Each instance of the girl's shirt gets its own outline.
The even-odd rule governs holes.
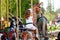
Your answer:
[[[33,16],[30,16],[27,20],[26,18],[26,23],[33,23]]]

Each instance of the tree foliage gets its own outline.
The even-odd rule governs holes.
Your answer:
[[[9,0],[8,3],[8,9],[9,13],[13,14],[14,15],[16,11],[16,0]]]
[[[45,15],[49,21],[53,20],[56,16],[56,12],[52,10],[52,7],[50,2],[47,7],[47,12],[46,10]]]
[[[60,13],[60,8],[56,10],[56,13]]]
[[[4,1],[2,0],[1,2],[2,6],[1,11],[2,9],[1,13],[3,17],[4,16],[6,12],[6,5],[5,0]]]
[[[24,19],[24,14],[27,9],[31,8],[31,0],[21,0],[21,12],[21,16],[24,22],[25,22]],[[8,8],[8,14],[11,13],[11,14],[16,16],[16,0],[8,0],[8,6],[7,4]],[[3,1],[3,0],[2,1],[2,16],[5,16],[6,10],[6,0]],[[33,0],[33,4],[34,4],[39,1],[37,0]],[[19,11],[18,12],[19,17],[20,15],[20,11]],[[17,3],[19,4],[19,2]],[[19,9],[18,7],[18,11]],[[18,6],[20,7],[19,5]]]

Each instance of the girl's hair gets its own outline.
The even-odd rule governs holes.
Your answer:
[[[30,10],[26,10],[25,14],[25,18],[28,19],[30,16]]]

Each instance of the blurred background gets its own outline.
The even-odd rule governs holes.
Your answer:
[[[16,16],[17,12],[17,9],[16,8],[18,7],[18,15],[23,22],[25,26],[25,23],[26,25],[25,20],[24,14],[27,9],[31,8],[31,0],[18,0],[18,2],[15,0],[8,0],[8,2],[5,0],[0,0],[0,5],[1,3],[0,8],[0,18],[1,20],[0,21],[5,19],[7,19],[8,21],[7,17],[9,18],[13,18],[11,17]],[[60,0],[33,0],[33,4],[37,3],[38,1],[43,3],[40,5],[42,7],[42,11],[44,11],[44,14],[43,14],[48,20],[48,25],[47,23],[48,27],[48,32],[51,32],[56,30],[60,30],[60,4],[59,6],[60,2],[59,4]],[[1,24],[0,22],[0,26],[1,28]],[[18,6],[15,6],[17,5],[18,3]],[[9,15],[7,15],[7,14],[8,14]],[[3,18],[4,18],[4,19],[3,19]]]

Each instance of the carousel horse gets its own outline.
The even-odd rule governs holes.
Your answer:
[[[15,20],[16,22],[16,17],[12,17],[10,27],[10,31],[9,36],[11,40],[15,40],[15,30],[16,32],[15,28],[16,30],[16,25]]]
[[[25,40],[30,40],[28,39],[32,40],[35,40],[34,36],[30,35],[33,33],[33,30],[29,29],[24,29],[23,33],[22,34],[22,39]]]
[[[35,17],[36,19],[35,18],[38,29],[40,40],[41,40],[41,37],[44,37],[44,40],[48,40],[47,33],[47,22],[48,22],[46,17],[43,15],[43,11],[41,9],[40,5],[34,5],[36,6],[35,9],[36,11],[35,12],[37,17]]]
[[[1,40],[7,40],[5,39],[10,40],[15,40],[15,34],[14,36],[15,31],[14,27],[16,26],[15,23],[15,17],[11,17],[13,18],[9,20],[11,20],[10,27],[5,28],[3,33],[3,37],[2,35]]]
[[[9,28],[7,26],[7,21],[5,19],[2,30],[0,31],[4,31],[1,33],[4,35],[1,36],[1,40],[6,40],[7,38],[7,30],[5,29]],[[9,30],[8,29],[8,31],[9,31]]]
[[[30,35],[27,31],[30,29],[25,29],[24,25],[20,18],[18,18],[18,22],[19,30],[19,38],[23,40],[28,40],[28,39],[33,37],[31,36],[30,38]]]
[[[30,35],[27,31],[33,31],[29,29],[26,29],[21,23],[21,22],[18,24],[20,24],[19,29],[19,38],[23,40],[28,40],[28,39],[33,37],[31,36]]]
[[[39,34],[40,38],[42,37],[46,38],[43,40],[48,40],[47,35],[47,18],[45,16],[41,15],[41,17],[37,18],[37,23]]]

